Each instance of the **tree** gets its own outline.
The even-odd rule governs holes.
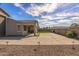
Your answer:
[[[70,28],[75,28],[79,26],[78,24],[74,23],[72,24],[71,24]]]

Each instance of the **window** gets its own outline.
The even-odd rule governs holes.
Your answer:
[[[16,26],[18,27],[18,31],[22,30],[21,29],[20,27],[22,27],[20,25]]]
[[[24,31],[28,30],[27,29],[27,26],[26,25],[22,26],[24,27]]]

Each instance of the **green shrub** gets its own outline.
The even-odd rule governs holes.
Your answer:
[[[72,38],[76,38],[77,36],[77,34],[75,32],[71,31],[67,31],[66,34],[67,37]]]

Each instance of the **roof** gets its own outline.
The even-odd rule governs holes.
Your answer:
[[[1,11],[5,13],[9,18],[10,15],[2,8],[0,8]]]
[[[16,22],[38,22],[35,20],[16,20]]]

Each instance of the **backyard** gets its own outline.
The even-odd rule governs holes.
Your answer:
[[[52,56],[53,55],[59,55],[57,56],[62,55],[79,55],[79,40],[68,38],[57,34],[48,32],[49,33],[40,33],[40,35],[39,36],[35,36],[31,35],[24,37],[0,37],[0,55],[30,55],[28,56],[35,55],[42,55],[42,56],[46,55],[50,56],[48,55]]]

